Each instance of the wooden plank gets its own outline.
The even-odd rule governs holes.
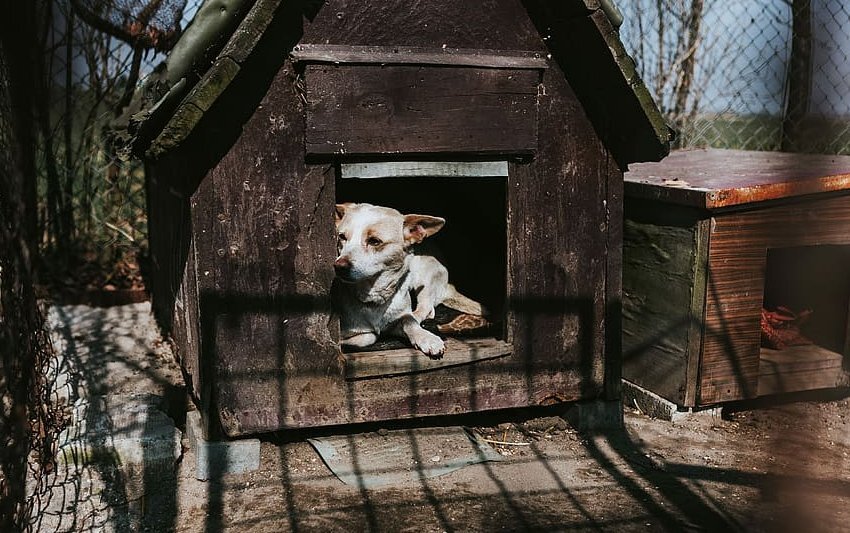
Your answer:
[[[842,368],[842,355],[813,344],[814,345],[793,346],[780,350],[760,349],[760,365],[758,383],[758,396],[829,388],[846,385],[850,382],[846,373]]]
[[[847,322],[845,330],[845,340],[843,353],[844,355],[843,367],[846,371],[850,371],[850,300],[848,300],[847,305]]]
[[[692,405],[696,379],[692,361],[699,361],[704,293],[705,244],[704,231],[705,225],[696,212],[680,209],[670,209],[659,213],[655,205],[634,201],[627,206],[624,238],[623,299],[623,341],[624,351],[623,372],[625,378],[679,405]]]
[[[396,46],[389,47],[381,46],[357,46],[310,44],[301,44],[296,46],[290,54],[295,62],[347,64],[414,65],[433,65],[509,69],[529,69],[540,70],[548,67],[548,61],[544,53],[533,51],[432,48]]]
[[[193,195],[192,227],[197,251],[201,331],[204,359],[201,370],[202,394],[215,401],[213,418],[218,418],[225,433],[230,436],[277,429],[279,415],[288,408],[291,375],[326,375],[343,394],[336,323],[330,316],[330,291],[336,247],[332,219],[335,191],[334,172],[325,165],[306,165],[303,155],[304,126],[301,102],[291,85],[291,65],[284,65],[250,118],[234,129],[239,132]],[[237,92],[227,96],[237,101],[221,101],[237,109],[245,93]],[[257,405],[257,398],[262,396],[264,405]]]
[[[198,326],[197,291],[194,264],[194,251],[191,234],[190,195],[196,184],[203,177],[204,169],[193,164],[195,160],[194,155],[178,149],[159,162],[148,162],[146,167],[147,206],[151,263],[150,288],[153,300],[153,311],[158,321],[174,339],[178,358],[188,377],[188,391],[200,397],[197,380],[200,357]]]
[[[508,180],[509,254],[509,317],[515,351],[522,359],[526,374],[538,379],[541,368],[561,369],[572,368],[581,376],[578,394],[584,398],[603,397],[606,393],[606,370],[619,363],[620,355],[606,353],[607,304],[612,295],[606,292],[606,264],[608,260],[608,221],[622,216],[620,203],[616,201],[607,206],[608,182],[612,161],[560,70],[554,65],[544,73],[545,96],[540,99],[539,126],[539,149],[535,158],[529,163],[511,163],[511,175]],[[611,289],[617,292],[619,288],[616,282]]]
[[[447,161],[394,161],[392,162],[345,163],[340,164],[340,174],[343,179],[351,178],[370,179],[375,178],[400,177],[508,177],[508,161],[451,162]]]
[[[610,216],[606,217],[606,243],[607,255],[605,263],[605,312],[604,353],[605,363],[604,386],[606,400],[619,401],[622,397],[623,349],[622,329],[623,319],[622,307],[623,297],[623,274],[624,256],[623,252],[624,224],[623,216]],[[608,156],[605,204],[610,213],[623,213],[623,187],[622,172],[609,152]]]
[[[348,353],[344,355],[346,378],[351,379],[373,378],[413,373],[473,363],[483,360],[506,356],[512,354],[512,345],[496,339],[462,339],[448,338],[446,342],[446,353],[441,359],[431,359],[425,356],[418,350],[412,348]]]
[[[633,164],[626,176],[626,193],[629,197],[650,199],[708,209],[715,209],[818,193],[840,191],[850,189],[850,156],[807,154],[708,149],[676,151],[660,163]]]
[[[535,71],[445,68],[308,65],[306,70],[307,102],[306,152],[315,155],[346,155],[460,152],[474,154],[532,153],[537,147],[536,114],[538,75]]]
[[[825,197],[744,212],[730,213],[712,218],[704,341],[700,373],[699,403],[703,405],[755,397],[758,393],[758,379],[760,332],[759,319],[763,301],[764,273],[768,248],[850,244],[850,195],[837,197]]]
[[[711,224],[709,219],[701,219],[696,226],[696,252],[694,260],[694,283],[691,294],[690,319],[690,326],[688,336],[688,351],[689,355],[687,364],[684,406],[696,407],[699,387],[701,357],[704,341],[708,275],[708,261],[711,244]]]

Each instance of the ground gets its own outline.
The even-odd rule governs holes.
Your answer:
[[[674,423],[650,418],[627,406],[622,429],[577,433],[550,409],[468,416],[450,422],[471,427],[485,439],[509,444],[492,444],[505,460],[472,465],[437,478],[415,476],[413,481],[374,490],[342,484],[327,468],[301,432],[263,437],[260,470],[202,481],[195,479],[194,454],[185,435],[173,461],[134,465],[120,459],[120,454],[91,453],[69,461],[46,483],[36,504],[37,531],[131,530],[166,531],[483,531],[570,530],[618,531],[850,531],[850,402],[847,390],[729,406],[722,414],[698,414]],[[89,421],[106,413],[114,424],[129,401],[143,401],[167,414],[183,430],[185,406],[180,373],[167,344],[159,338],[146,303],[103,309],[80,306],[53,307],[50,319],[60,354],[60,400],[71,406],[106,406],[86,416]],[[392,429],[405,431],[424,465],[436,454],[452,454],[452,449],[433,451],[418,428],[395,424]],[[387,435],[381,427],[358,428],[370,430],[364,441]]]

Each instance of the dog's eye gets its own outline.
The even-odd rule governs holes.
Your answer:
[[[375,247],[380,246],[384,242],[379,239],[375,237],[370,237],[366,240],[367,245]]]
[[[341,233],[338,234],[338,239],[343,242],[347,241],[347,238],[345,234]]]

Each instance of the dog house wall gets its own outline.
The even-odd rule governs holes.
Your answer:
[[[315,96],[314,75],[373,78],[382,70],[374,64],[306,67],[284,53],[298,45],[330,45],[362,52],[364,47],[428,49],[437,57],[441,49],[481,50],[483,55],[569,57],[575,39],[605,40],[599,29],[603,15],[575,1],[581,9],[555,8],[563,31],[552,31],[548,47],[538,29],[553,13],[546,2],[498,1],[482,6],[448,1],[417,3],[414,10],[405,2],[353,2],[330,0],[305,18],[298,5],[280,5],[237,75],[178,146],[147,160],[154,305],[161,321],[171,329],[192,390],[206,412],[230,436],[281,429],[467,412],[597,398],[618,399],[620,371],[619,313],[621,249],[622,161],[634,158],[645,132],[628,137],[629,124],[638,122],[633,112],[623,110],[622,127],[591,121],[587,110],[602,103],[581,104],[570,83],[589,84],[589,79],[568,80],[561,62],[546,58],[545,68],[522,71],[523,83],[533,78],[533,94],[523,88],[520,102],[493,112],[497,120],[520,118],[518,135],[477,128],[477,134],[463,137],[465,122],[451,123],[445,109],[433,109],[435,130],[419,142],[387,147],[386,122],[369,124],[357,155],[382,160],[425,158],[450,161],[484,157],[507,160],[507,296],[512,352],[510,356],[426,372],[364,380],[346,380],[329,298],[336,249],[333,222],[335,164],[354,159],[328,132],[330,151],[319,149],[323,133],[315,128],[318,102],[335,95]],[[382,69],[389,85],[417,70],[471,81],[466,87],[445,86],[446,94],[480,86],[487,76],[499,87],[514,72],[497,66],[461,65],[449,58],[446,65],[427,63]],[[610,57],[598,67],[601,80],[615,70],[621,83],[622,74]],[[399,96],[391,91],[370,100],[365,93],[360,102],[391,102]],[[470,99],[468,109],[486,110],[489,103]],[[667,146],[660,142],[650,157],[661,157]],[[476,121],[478,116],[458,111],[460,119]]]

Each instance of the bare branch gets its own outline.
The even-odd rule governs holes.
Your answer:
[[[73,9],[87,24],[100,31],[126,42],[135,48],[154,49],[158,51],[166,51],[173,47],[182,32],[178,23],[171,28],[165,30],[151,26],[150,21],[162,5],[162,0],[152,0],[141,10],[134,20],[125,21],[121,24],[117,24],[92,10],[81,0],[70,0]]]

